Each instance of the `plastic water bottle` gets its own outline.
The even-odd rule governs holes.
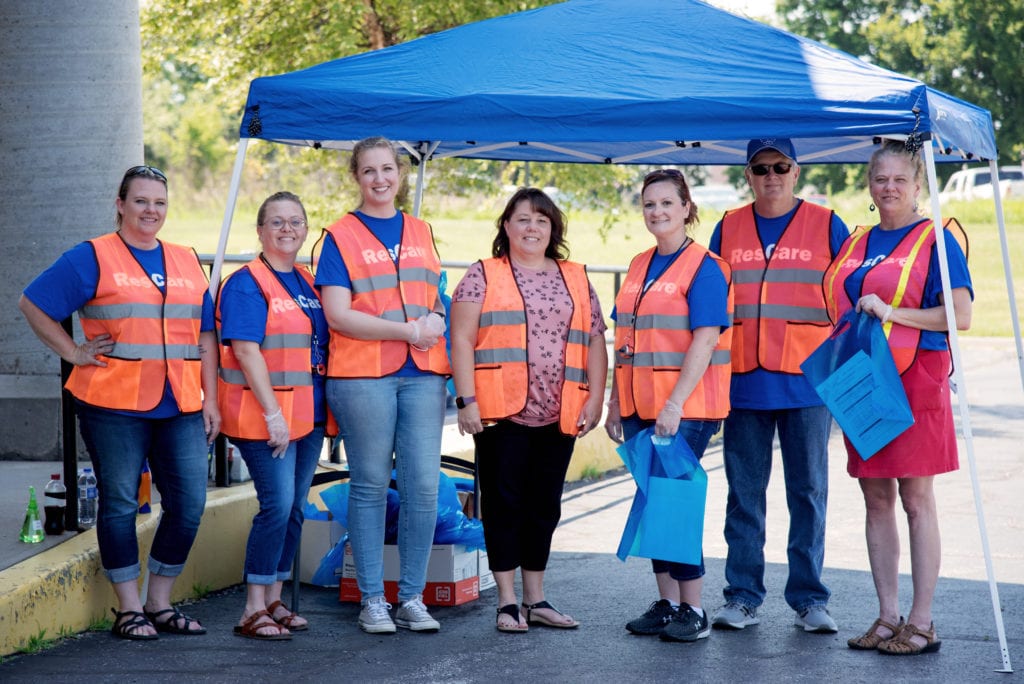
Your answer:
[[[54,473],[44,489],[44,501],[45,519],[44,529],[47,535],[61,535],[65,530],[66,488],[62,481],[59,473]]]
[[[44,541],[45,536],[42,523],[39,517],[38,508],[34,487],[29,486],[30,497],[23,524],[19,537],[21,542],[32,543],[36,543]]]
[[[98,500],[97,480],[91,468],[86,468],[79,472],[78,483],[78,518],[79,526],[85,528],[93,526],[96,521],[97,506]]]

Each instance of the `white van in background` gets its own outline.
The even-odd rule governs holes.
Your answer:
[[[978,199],[993,199],[993,188],[990,170],[987,166],[958,171],[952,175],[939,195],[940,201],[958,201]],[[999,170],[999,185],[1002,198],[1019,197],[1024,197],[1024,169],[1018,166],[1001,166]]]

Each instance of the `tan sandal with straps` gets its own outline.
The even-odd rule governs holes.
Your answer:
[[[894,637],[879,644],[877,649],[881,653],[891,655],[915,655],[939,651],[942,641],[937,639],[933,622],[926,632],[909,622],[904,624],[900,632]],[[923,645],[915,643],[911,639],[916,636],[920,637],[926,641]]]
[[[858,637],[855,637],[848,640],[848,648],[855,650],[876,650],[882,642],[895,638],[901,631],[905,623],[901,615],[898,625],[894,625],[880,618],[876,619],[866,633]],[[881,635],[876,631],[880,628],[888,629],[892,634],[887,637]]]

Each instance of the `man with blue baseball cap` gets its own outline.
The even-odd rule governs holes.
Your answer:
[[[726,213],[716,227],[708,246],[732,266],[735,300],[734,332],[732,346],[731,412],[724,424],[724,461],[729,488],[725,528],[727,544],[725,603],[711,620],[714,627],[740,629],[758,623],[757,609],[764,600],[766,492],[771,471],[773,439],[777,431],[780,442],[790,519],[787,553],[789,570],[784,597],[796,613],[794,624],[809,632],[834,633],[839,628],[826,609],[831,593],[821,580],[828,484],[827,449],[832,416],[800,371],[800,365],[832,330],[826,311],[822,284],[825,271],[850,231],[832,210],[797,198],[794,192],[800,173],[795,146],[789,138],[753,138],[747,145],[745,177],[754,194],[754,202]]]

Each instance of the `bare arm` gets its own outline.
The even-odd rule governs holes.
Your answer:
[[[855,306],[858,312],[864,311],[884,322],[892,322],[916,329],[943,332],[948,330],[944,306],[938,306],[925,309],[906,307],[892,307],[876,295],[870,294],[860,298]],[[957,330],[968,330],[971,323],[973,305],[968,288],[961,287],[952,290],[954,314]],[[944,301],[941,294],[940,301]]]
[[[677,432],[680,417],[682,413],[681,408],[699,382],[710,364],[711,357],[721,332],[719,326],[705,326],[694,329],[692,340],[680,369],[680,375],[665,405],[659,413],[654,431],[659,435],[673,435]]]
[[[476,396],[474,372],[475,364],[474,359],[482,302],[453,302],[451,310],[452,317],[450,330],[451,342],[451,362],[453,370],[453,378],[458,396]],[[458,411],[458,421],[461,434],[476,434],[483,429],[478,404],[473,403]]]
[[[338,331],[349,337],[365,340],[397,340],[411,344],[417,342],[419,337],[418,327],[412,322],[388,321],[351,308],[351,291],[348,287],[334,286],[324,286],[321,291],[321,298],[326,318],[331,329]]]
[[[32,330],[42,342],[66,361],[76,366],[91,365],[106,367],[106,363],[96,357],[109,353],[115,344],[108,334],[102,334],[79,345],[64,329],[59,322],[54,320],[23,294],[19,299],[18,306]]]
[[[201,366],[201,381],[203,393],[203,405],[202,410],[208,443],[212,443],[219,432],[221,421],[218,404],[217,383],[217,376],[219,363],[217,337],[214,331],[200,332],[198,344]]]

